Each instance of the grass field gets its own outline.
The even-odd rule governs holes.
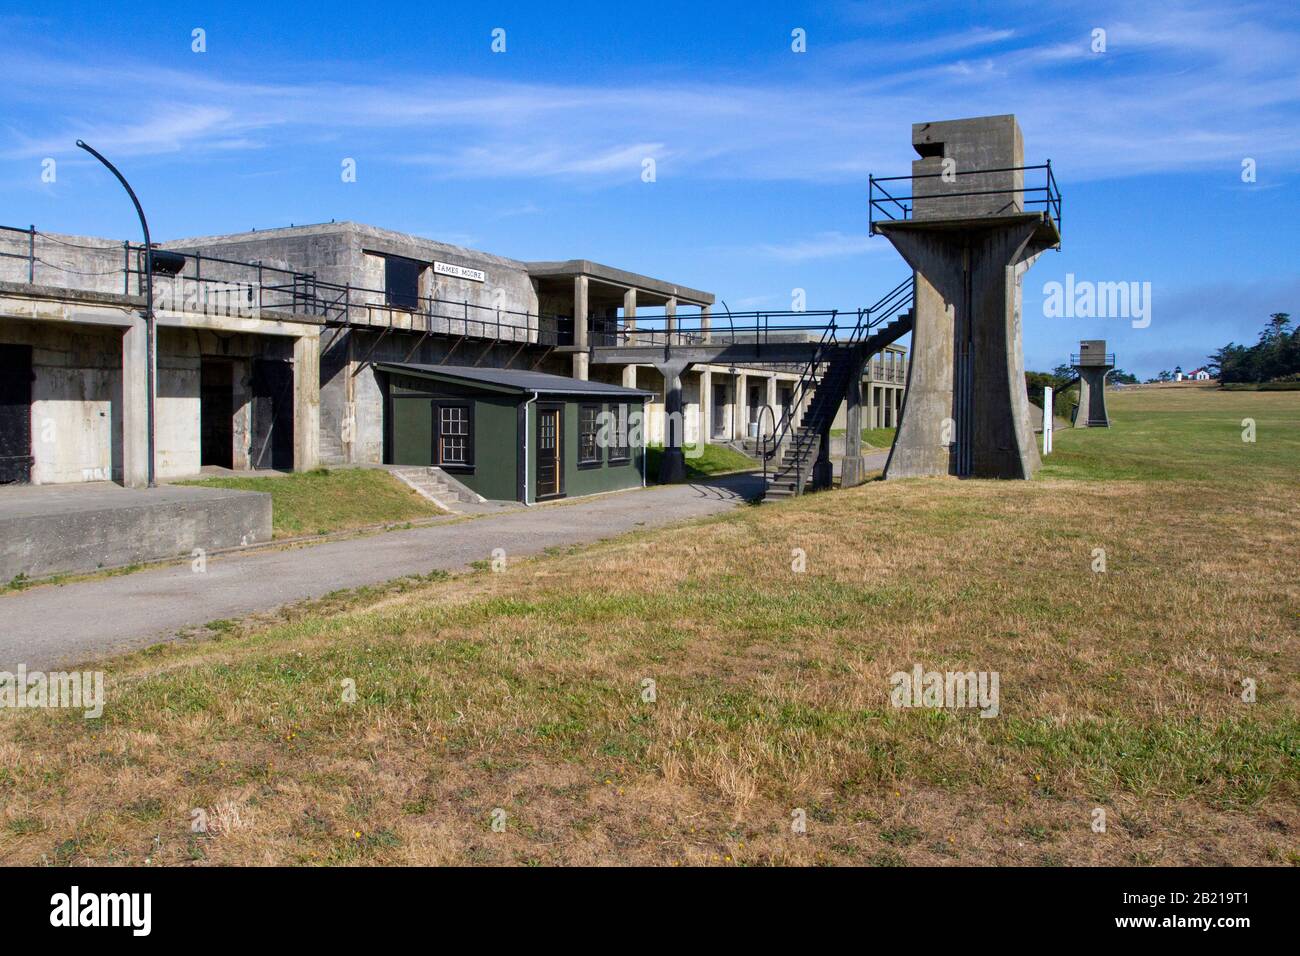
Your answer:
[[[1197,391],[1115,395],[1111,431],[1062,431],[1042,479],[1030,483],[926,480],[868,484],[514,564],[508,569],[337,596],[201,645],[159,647],[112,663],[103,718],[21,710],[0,715],[0,862],[136,864],[389,863],[755,865],[1181,864],[1294,865],[1300,862],[1299,534],[1300,394]],[[891,707],[890,674],[923,668],[999,673],[1000,713]],[[207,833],[191,832],[194,809],[207,811]],[[1256,442],[1242,442],[1242,418],[1254,418]],[[1255,682],[1256,700],[1243,701],[1243,679]]]
[[[892,446],[896,432],[896,428],[863,428],[861,432],[861,440],[867,445],[875,449],[888,449]],[[845,429],[832,429],[831,433],[833,437],[841,437],[845,435]]]
[[[269,477],[223,477],[184,482],[180,484],[266,492],[272,495],[273,536],[278,538],[356,529],[387,523],[402,522],[445,514],[443,510],[385,471],[378,469],[351,468],[335,470],[320,469],[308,472]]]
[[[729,446],[705,443],[701,449],[687,448],[685,462],[686,476],[688,480],[760,467],[753,460]],[[662,446],[649,446],[647,450],[647,474],[652,484],[658,475],[662,454]]]

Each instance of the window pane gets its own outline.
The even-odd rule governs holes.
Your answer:
[[[591,405],[582,405],[579,411],[579,460],[585,463],[600,461],[600,451],[597,440],[598,434],[598,428],[599,406]]]

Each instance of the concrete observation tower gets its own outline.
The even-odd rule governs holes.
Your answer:
[[[1105,381],[1107,374],[1115,368],[1115,354],[1106,352],[1106,340],[1082,340],[1079,353],[1071,355],[1071,368],[1078,373],[1080,389],[1078,410],[1074,422],[1074,427],[1110,427],[1105,398]]]
[[[913,124],[911,141],[918,155],[910,176],[870,178],[871,234],[886,236],[914,271],[914,324],[908,382],[898,433],[885,472],[886,479],[946,475],[971,477],[1030,479],[1040,466],[1024,377],[1021,314],[1021,282],[1030,265],[1047,249],[1059,248],[1061,199],[1049,163],[1025,167],[1021,130],[1013,114]]]

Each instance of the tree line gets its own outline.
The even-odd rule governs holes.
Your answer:
[[[1256,344],[1248,346],[1230,342],[1209,356],[1209,368],[1222,383],[1262,383],[1278,381],[1300,381],[1300,327],[1293,327],[1288,313],[1273,313],[1263,329]]]

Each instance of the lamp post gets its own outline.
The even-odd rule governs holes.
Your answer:
[[[90,153],[114,175],[125,189],[134,205],[143,229],[145,254],[146,304],[145,312],[146,352],[146,408],[147,430],[147,483],[149,488],[156,488],[155,461],[155,400],[156,332],[153,305],[153,253],[147,220],[141,205],[133,189],[117,168],[97,150],[78,139],[76,145]]]

